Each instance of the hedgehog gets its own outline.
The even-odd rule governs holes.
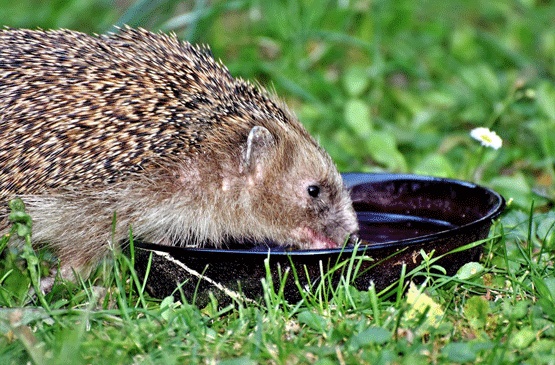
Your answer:
[[[95,265],[129,237],[130,229],[138,240],[164,245],[225,248],[227,242],[272,242],[279,246],[301,249],[319,249],[340,247],[357,236],[358,224],[349,194],[333,161],[279,98],[259,85],[232,76],[222,63],[214,59],[208,46],[199,46],[178,40],[177,36],[126,27],[115,33],[93,36],[70,30],[40,30],[0,29],[0,196],[3,209],[0,216],[0,233],[6,233],[9,227],[7,202],[17,197],[22,199],[33,222],[32,239],[34,247],[47,247],[55,252],[60,261],[60,275],[70,280],[75,272],[86,276]]]

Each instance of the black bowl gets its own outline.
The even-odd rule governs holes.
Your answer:
[[[221,305],[234,301],[233,297],[256,299],[261,297],[263,290],[261,279],[267,276],[264,260],[268,258],[275,290],[288,270],[283,288],[285,298],[290,301],[299,301],[303,295],[301,291],[312,291],[324,276],[326,281],[335,286],[346,273],[347,263],[361,264],[352,284],[360,290],[366,290],[373,281],[378,292],[399,279],[404,264],[407,272],[422,264],[421,249],[428,254],[434,251],[433,257],[448,254],[434,264],[444,266],[448,275],[453,275],[465,263],[478,260],[482,250],[481,244],[460,252],[449,253],[452,250],[487,237],[493,220],[499,216],[503,210],[505,203],[501,195],[489,189],[462,181],[412,175],[368,174],[343,174],[345,183],[350,189],[353,202],[360,223],[360,236],[364,244],[357,247],[347,247],[342,249],[302,250],[291,251],[262,245],[249,249],[200,249],[154,245],[139,242],[135,244],[135,267],[140,277],[144,278],[149,259],[152,252],[152,265],[147,280],[147,288],[152,296],[162,298],[173,294],[180,298],[182,292],[187,299],[201,306],[208,302],[211,292]],[[328,272],[333,266],[343,268]]]

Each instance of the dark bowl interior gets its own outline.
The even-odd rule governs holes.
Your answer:
[[[300,290],[311,291],[321,281],[323,271],[327,276],[325,280],[334,285],[338,283],[348,265],[342,265],[343,269],[326,272],[329,268],[353,258],[360,267],[352,284],[360,290],[366,290],[373,281],[378,292],[399,279],[404,263],[407,273],[422,262],[420,249],[429,254],[434,249],[434,257],[450,253],[434,264],[442,265],[451,276],[465,263],[477,260],[482,250],[480,245],[461,252],[448,253],[454,249],[487,237],[493,220],[501,214],[505,204],[502,196],[492,190],[469,183],[453,180],[412,175],[368,174],[357,173],[343,175],[345,183],[351,190],[351,194],[360,225],[360,236],[364,244],[354,248],[291,251],[262,244],[248,249],[200,249],[154,245],[139,242],[135,244],[135,267],[140,277],[144,277],[149,259],[152,252],[152,265],[147,280],[147,288],[152,296],[162,298],[173,294],[180,298],[182,292],[188,300],[202,306],[208,302],[211,292],[222,306],[232,301],[235,293],[241,293],[242,297],[254,299],[260,298],[263,292],[261,279],[267,277],[264,261],[268,257],[275,289],[279,288],[281,279],[287,270],[296,270],[297,280],[291,271],[284,282],[284,297],[290,301],[299,301],[302,297]]]

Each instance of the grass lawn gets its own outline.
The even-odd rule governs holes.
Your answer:
[[[216,58],[221,58],[233,74],[275,89],[335,160],[341,171],[412,173],[454,178],[474,182],[495,189],[509,201],[506,211],[493,226],[480,261],[471,263],[451,278],[426,265],[416,274],[425,284],[409,288],[411,276],[385,292],[358,291],[347,284],[338,286],[332,299],[312,298],[292,304],[270,290],[256,303],[240,303],[222,308],[215,301],[204,307],[168,298],[162,301],[149,297],[135,278],[126,257],[116,255],[113,263],[106,262],[86,282],[57,284],[49,295],[30,298],[28,291],[44,272],[49,253],[17,252],[0,245],[0,364],[121,364],[135,363],[278,364],[501,363],[555,364],[555,278],[552,271],[555,254],[555,82],[555,5],[547,1],[517,0],[480,1],[250,0],[178,2],[174,1],[119,1],[116,8],[107,0],[40,1],[22,0],[16,2],[0,0],[0,23],[13,27],[70,28],[96,34],[108,31],[114,23],[176,32],[182,39],[210,45]],[[500,149],[489,148],[470,136],[470,130],[486,126],[503,140]]]

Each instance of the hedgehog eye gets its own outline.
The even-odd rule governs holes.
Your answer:
[[[316,198],[319,196],[320,191],[320,187],[316,185],[309,185],[307,189],[308,193],[311,197]]]

